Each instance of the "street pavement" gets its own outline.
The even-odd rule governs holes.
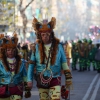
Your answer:
[[[93,71],[93,69],[91,66],[91,71],[78,72],[78,70],[73,71],[72,72],[73,80],[72,78],[73,82],[73,85],[71,89],[70,88],[70,92],[69,99],[72,100],[100,100],[100,74],[98,73],[96,72],[98,71]],[[23,100],[39,100],[39,98],[38,91],[36,86],[36,82],[34,81],[32,92],[32,94],[31,98],[26,99],[25,97]],[[62,75],[62,85],[64,85],[64,75]],[[65,99],[60,99],[63,100]],[[76,68],[78,69],[78,67]]]

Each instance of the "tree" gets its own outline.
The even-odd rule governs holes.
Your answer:
[[[13,30],[14,32],[15,26],[15,17],[16,19],[15,15],[15,11],[14,13],[15,9],[15,4],[13,1],[9,2],[8,0],[0,0],[0,25],[8,25],[9,26],[9,30]],[[5,31],[5,30],[4,29],[4,31]]]
[[[19,10],[23,21],[23,29],[24,41],[25,43],[25,38],[27,25],[28,22],[27,17],[25,13],[25,11],[27,8],[34,0],[31,0],[24,8],[22,7],[23,1],[24,0],[20,0],[19,6]]]

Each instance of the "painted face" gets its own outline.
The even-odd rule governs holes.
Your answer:
[[[8,58],[13,58],[15,55],[15,49],[9,48],[7,48],[6,54]]]
[[[46,44],[50,43],[50,33],[46,32],[48,33],[41,33],[41,37],[44,44]]]

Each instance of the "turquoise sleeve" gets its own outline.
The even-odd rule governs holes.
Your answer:
[[[34,66],[36,65],[32,64],[29,64],[27,74],[27,81],[30,82],[28,81],[33,81],[34,73],[33,74],[34,70]],[[34,53],[32,53],[31,58],[32,61],[35,61],[35,57]]]
[[[60,47],[59,50],[60,48],[61,58],[61,63],[63,63],[67,62],[66,55],[63,47],[60,43]]]

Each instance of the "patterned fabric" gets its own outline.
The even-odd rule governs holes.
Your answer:
[[[88,59],[87,63],[87,67],[90,67],[91,65],[92,62],[93,67],[96,67],[96,61],[90,60]]]
[[[69,88],[72,84],[72,79],[71,81],[72,77],[70,70],[66,70],[64,71],[65,77],[65,84],[66,88]]]
[[[61,86],[56,86],[52,87],[50,89],[46,89],[40,88],[39,91],[40,100],[60,100],[60,96]]]
[[[10,100],[22,100],[22,97],[17,95],[12,95],[11,97],[10,95]]]
[[[83,58],[79,58],[79,64],[81,68],[84,68],[85,64],[85,59]]]
[[[47,89],[51,87],[59,85],[60,87],[61,83],[61,77],[57,77],[59,78],[54,78],[50,81],[48,87],[47,85]],[[37,85],[37,87],[40,88],[45,88],[43,86],[39,86],[38,82]]]
[[[8,98],[0,98],[0,100],[22,100],[22,97],[18,95],[13,95]]]

